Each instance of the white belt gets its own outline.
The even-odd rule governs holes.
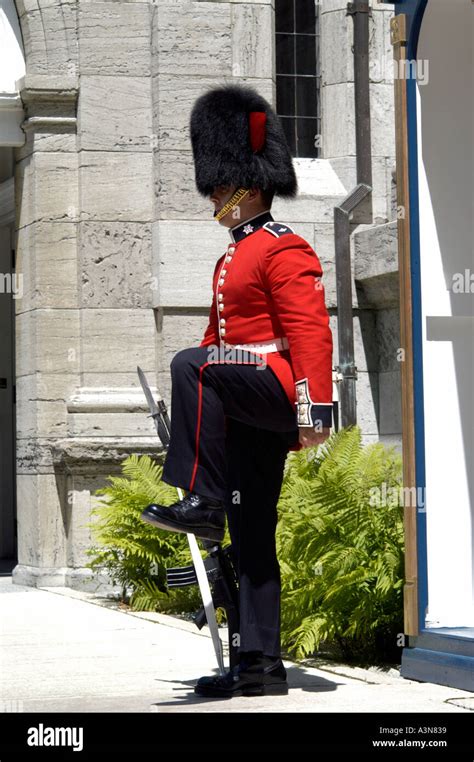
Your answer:
[[[240,349],[260,354],[264,354],[281,351],[289,348],[289,343],[287,337],[282,337],[280,338],[276,338],[271,341],[258,344],[243,344],[231,345],[226,343],[226,347],[232,347],[230,348]]]

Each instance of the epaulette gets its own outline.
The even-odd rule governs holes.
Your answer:
[[[294,232],[290,227],[284,224],[272,221],[266,223],[263,227],[266,231],[278,238],[286,234],[293,234]]]

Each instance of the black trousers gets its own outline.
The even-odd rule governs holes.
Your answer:
[[[280,569],[276,553],[275,532],[277,521],[277,505],[282,483],[285,460],[289,449],[298,439],[296,416],[283,388],[271,369],[262,365],[262,359],[248,353],[239,354],[238,361],[209,361],[209,348],[199,347],[180,351],[172,360],[171,441],[164,465],[163,480],[167,483],[209,497],[221,499],[225,506],[239,583],[240,627],[240,652],[260,651],[271,656],[280,656]]]

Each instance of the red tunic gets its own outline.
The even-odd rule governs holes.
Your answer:
[[[269,212],[239,225],[231,231],[232,242],[227,251],[216,263],[213,279],[213,297],[208,326],[200,346],[252,344],[260,344],[285,337],[289,348],[264,354],[260,353],[281,383],[291,404],[297,404],[298,425],[312,426],[320,422],[324,426],[330,426],[332,419],[332,338],[321,279],[322,269],[318,257],[310,245],[287,226],[274,222]]]

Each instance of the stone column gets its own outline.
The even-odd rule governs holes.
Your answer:
[[[80,356],[80,322],[77,283],[78,163],[76,144],[76,106],[79,85],[75,77],[55,78],[27,76],[20,91],[27,115],[23,127],[26,134],[25,146],[16,150],[17,272],[23,276],[24,291],[22,298],[16,300],[17,452],[18,565],[14,571],[14,580],[29,584],[55,584],[64,582],[67,543],[66,482],[64,475],[55,474],[52,458],[52,443],[67,434],[66,400],[79,382]]]
[[[153,313],[151,260],[152,158],[150,66],[150,3],[93,2],[65,3],[38,0],[38,8],[25,7],[21,15],[28,72],[20,92],[28,115],[23,126],[28,143],[17,152],[18,270],[24,274],[25,294],[17,308],[18,441],[18,511],[19,563],[13,577],[29,584],[63,584],[94,589],[101,583],[85,567],[92,534],[87,528],[94,492],[130,453],[159,453],[158,441],[135,372],[140,363],[153,385],[155,364],[155,326]]]

